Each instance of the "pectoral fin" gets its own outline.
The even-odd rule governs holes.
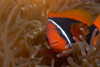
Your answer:
[[[73,36],[80,40],[79,37],[79,35],[82,35],[82,33],[80,29],[80,28],[84,28],[84,29],[86,33],[86,36],[89,32],[88,26],[83,23],[73,23],[71,26],[71,30],[72,36]],[[86,41],[86,37],[82,37],[85,39]]]

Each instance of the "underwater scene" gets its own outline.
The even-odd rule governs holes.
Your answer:
[[[0,67],[100,67],[100,19],[100,0],[0,0]]]

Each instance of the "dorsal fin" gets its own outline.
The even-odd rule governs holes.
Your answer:
[[[88,25],[89,27],[92,23],[93,19],[93,17],[89,11],[81,9],[75,9],[71,10],[63,12],[49,12],[48,16],[49,14],[49,18],[57,17],[62,18],[67,18],[76,20],[84,23]]]

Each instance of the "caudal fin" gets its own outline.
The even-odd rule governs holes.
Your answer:
[[[99,33],[100,31],[100,14],[96,19],[93,24],[99,29]]]

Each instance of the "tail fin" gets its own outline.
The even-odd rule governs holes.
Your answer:
[[[99,29],[99,33],[100,31],[100,15],[99,15],[96,20],[95,20],[93,24]]]

